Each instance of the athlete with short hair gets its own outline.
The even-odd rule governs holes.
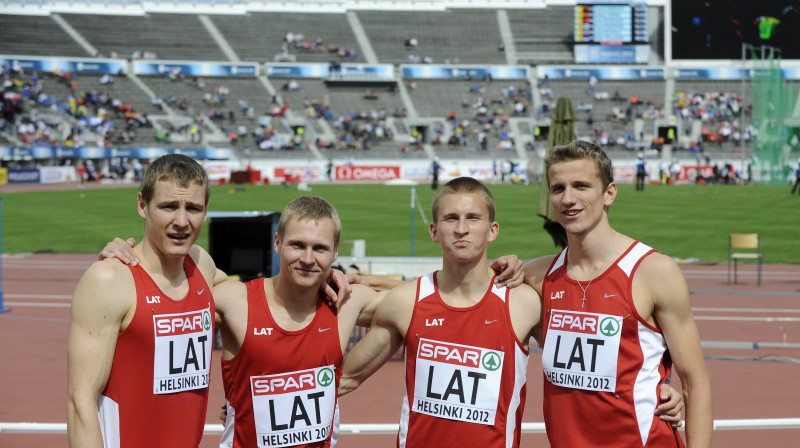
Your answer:
[[[668,381],[673,363],[680,379],[686,406],[686,438],[689,447],[709,447],[712,434],[712,404],[711,387],[690,305],[687,285],[676,263],[648,246],[613,229],[609,221],[609,209],[617,195],[611,160],[596,144],[582,141],[574,141],[552,148],[545,160],[551,203],[558,221],[566,229],[569,245],[561,253],[532,260],[525,264],[525,283],[532,286],[543,298],[543,320],[544,416],[551,447],[645,446],[650,447],[684,446],[676,429],[652,416],[659,402],[659,387]]]
[[[351,391],[373,373],[403,344],[407,352],[405,391],[397,446],[465,446],[502,447],[519,445],[521,419],[526,396],[525,373],[528,361],[528,344],[540,319],[540,300],[534,290],[525,284],[513,289],[493,285],[493,275],[486,258],[487,245],[498,237],[499,226],[494,217],[494,199],[488,189],[475,179],[463,177],[450,180],[436,195],[433,202],[433,223],[429,225],[431,238],[442,246],[443,269],[427,275],[413,283],[402,285],[392,290],[378,307],[370,329],[346,359],[340,390],[341,395]]]
[[[208,178],[197,162],[185,156],[173,154],[157,158],[146,171],[137,199],[139,215],[145,220],[144,239],[133,250],[142,263],[132,268],[112,259],[97,262],[90,267],[78,283],[72,301],[68,343],[67,416],[69,445],[73,447],[196,447],[201,440],[205,421],[215,305],[210,289],[216,270],[211,257],[193,245],[200,233],[206,214],[209,197]]]
[[[335,208],[322,197],[302,196],[289,203],[281,215],[274,241],[274,249],[280,258],[280,272],[273,278],[260,278],[247,283],[228,281],[214,287],[214,293],[219,303],[236,303],[223,313],[222,332],[222,373],[225,391],[227,413],[221,447],[248,447],[259,446],[282,447],[326,447],[335,445],[338,434],[337,386],[347,345],[355,325],[368,326],[376,306],[385,294],[360,285],[353,285],[353,292],[333,309],[318,292],[325,282],[338,255],[341,223]]]

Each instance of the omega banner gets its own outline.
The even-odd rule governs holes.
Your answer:
[[[346,165],[335,167],[335,180],[340,181],[386,181],[400,178],[400,165],[388,166],[372,166]]]

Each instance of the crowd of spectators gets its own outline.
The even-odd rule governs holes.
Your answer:
[[[180,96],[173,94],[151,99],[155,110],[168,106],[183,113],[186,119],[162,124],[155,140],[166,143],[177,133],[184,134],[191,143],[202,143],[211,123],[216,124],[233,146],[261,150],[303,150],[311,140],[324,150],[367,150],[395,138],[386,122],[387,116],[405,117],[405,109],[386,110],[376,89],[367,89],[363,98],[375,101],[375,107],[353,110],[339,104],[335,110],[327,96],[296,101],[294,115],[328,122],[336,135],[332,141],[325,141],[314,133],[308,134],[302,129],[277,131],[271,119],[284,118],[289,108],[289,99],[274,97],[267,110],[258,111],[245,99],[229,102],[230,89],[221,82],[208,83],[203,77],[170,77],[182,81],[199,90],[199,95]],[[110,93],[115,81],[112,75],[82,79],[72,72],[26,73],[17,65],[0,68],[4,91],[0,100],[0,129],[25,145],[49,145],[71,147],[123,145],[135,142],[140,128],[153,126],[147,111],[137,111],[131,103]],[[741,127],[742,97],[734,93],[701,91],[688,89],[675,93],[668,110],[648,95],[623,96],[617,90],[610,94],[601,90],[602,84],[596,82],[588,86],[586,97],[575,105],[579,122],[584,122],[590,130],[588,137],[603,146],[659,152],[665,140],[659,136],[645,142],[645,132],[634,134],[631,124],[635,118],[649,122],[665,118],[668,112],[679,118],[681,133],[672,145],[675,150],[701,154],[712,145],[750,143],[755,131],[751,126]],[[418,148],[425,142],[445,147],[508,151],[515,149],[515,131],[509,125],[510,116],[531,116],[532,91],[530,85],[518,86],[485,79],[470,84],[459,108],[455,104],[451,112],[424,132],[410,127],[408,142],[403,149]],[[556,95],[549,80],[540,80],[538,93],[544,105],[538,112],[540,116],[550,113]],[[310,39],[290,32],[286,41],[304,47]],[[296,80],[288,80],[284,88],[291,93],[300,89]],[[701,122],[701,133],[688,138],[694,121]],[[416,43],[406,42],[406,48],[416,48]],[[397,90],[388,90],[394,96]]]
[[[446,116],[444,122],[449,128],[449,137],[444,141],[445,127],[438,123],[434,125],[432,143],[434,145],[445,144],[448,148],[469,147],[479,151],[485,151],[492,149],[503,151],[515,150],[515,134],[509,124],[509,116],[528,116],[531,98],[531,90],[528,84],[521,88],[514,85],[487,88],[492,82],[477,82],[470,85],[466,97],[462,100],[460,114],[453,110]]]
[[[90,77],[83,86],[76,73],[70,72],[56,72],[43,75],[33,71],[28,77],[20,70],[8,70],[2,68],[3,95],[0,105],[3,111],[0,120],[0,130],[8,133],[25,145],[43,145],[81,148],[88,145],[103,148],[111,144],[119,145],[131,143],[136,137],[137,130],[142,127],[153,127],[146,112],[139,112],[128,102],[111,95],[105,87],[114,82],[110,76],[101,77],[96,87]]]
[[[755,131],[751,125],[741,128],[742,99],[739,94],[719,91],[704,92],[694,89],[687,89],[675,93],[669,105],[658,104],[651,95],[622,95],[618,90],[610,94],[597,88],[603,85],[590,81],[583,98],[574,104],[578,121],[590,129],[588,137],[601,146],[625,148],[631,150],[649,150],[660,151],[666,139],[656,136],[645,142],[644,132],[637,134],[633,132],[632,122],[636,119],[644,120],[645,124],[664,119],[669,115],[677,117],[683,134],[672,143],[675,150],[701,154],[712,144],[721,147],[727,143],[737,146],[749,143]],[[539,93],[542,105],[537,111],[540,120],[551,113],[560,92],[555,92],[548,78],[539,81]],[[691,133],[695,120],[701,123],[701,131],[698,136]],[[744,112],[749,117],[750,111],[749,105]]]

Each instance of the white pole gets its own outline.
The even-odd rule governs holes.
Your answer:
[[[410,256],[414,256],[415,229],[415,215],[416,193],[416,185],[411,185],[411,209],[410,207],[411,214],[411,219],[410,242]]]

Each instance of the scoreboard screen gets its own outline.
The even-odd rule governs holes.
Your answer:
[[[742,60],[742,44],[747,44],[753,47],[771,47],[781,50],[780,57],[793,60],[800,59],[800,47],[797,43],[798,31],[800,27],[800,3],[796,0],[729,0],[719,1],[671,0],[671,13],[666,35],[671,38],[671,58],[682,60]],[[752,58],[748,52],[746,59]]]
[[[643,44],[649,41],[648,17],[646,1],[640,0],[578,0],[575,9],[575,43],[588,44],[614,45],[633,44]]]

